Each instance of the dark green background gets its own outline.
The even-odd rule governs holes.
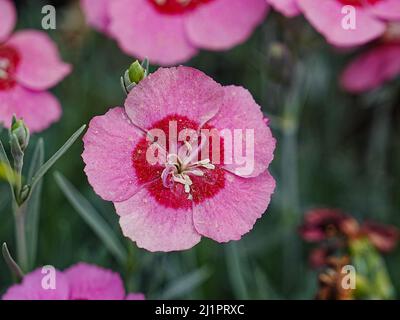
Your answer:
[[[271,125],[278,143],[271,171],[277,182],[277,189],[267,212],[241,241],[223,245],[204,238],[194,249],[182,252],[153,254],[140,249],[128,240],[123,240],[131,256],[132,266],[120,266],[108,252],[103,244],[70,205],[55,183],[52,172],[46,176],[42,198],[37,265],[50,264],[62,269],[82,260],[114,269],[122,274],[129,290],[144,292],[148,298],[275,298],[306,299],[314,297],[317,283],[316,273],[308,267],[307,258],[309,247],[298,237],[297,228],[306,210],[317,206],[342,208],[361,220],[368,218],[400,226],[400,106],[399,81],[374,92],[359,96],[352,96],[339,89],[338,76],[351,55],[334,51],[301,17],[289,20],[273,12],[245,44],[227,52],[202,52],[194,59],[186,64],[200,69],[222,84],[241,85],[249,89],[266,114],[271,115]],[[64,107],[62,120],[46,131],[32,138],[30,151],[40,135],[45,139],[46,157],[50,157],[76,129],[96,115],[102,114],[112,106],[122,105],[125,98],[119,83],[120,76],[132,60],[119,49],[114,41],[86,27],[76,1],[17,1],[19,18],[17,29],[33,28],[41,29],[41,6],[51,3],[57,7],[57,30],[47,32],[59,45],[63,59],[73,65],[73,73],[52,90]],[[112,204],[104,201],[95,195],[83,172],[82,143],[80,139],[53,169],[61,172],[86,196],[113,227],[117,235],[123,239]],[[0,241],[8,243],[11,251],[15,251],[12,213],[10,207],[6,206],[0,210]],[[385,257],[395,288],[400,292],[400,250]],[[11,284],[11,277],[2,259],[0,265],[0,294]],[[0,200],[8,193],[5,183],[0,183]],[[284,45],[284,54],[277,56],[272,53]],[[2,141],[7,142],[7,136],[3,132]]]

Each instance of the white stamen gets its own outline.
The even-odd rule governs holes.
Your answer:
[[[164,5],[166,2],[166,0],[155,0],[156,4],[159,5]]]
[[[196,176],[204,176],[204,172],[200,170],[194,169],[192,171],[191,169],[188,173],[192,174]]]
[[[8,74],[7,69],[9,66],[10,65],[10,61],[8,59],[4,58],[0,58],[0,79],[6,79],[8,78]]]
[[[183,163],[185,165],[186,165],[191,162],[200,154],[202,149],[205,145],[207,142],[207,137],[203,134],[201,134],[201,144],[194,149],[191,153],[191,155],[186,158]]]
[[[10,64],[10,61],[8,59],[4,58],[0,58],[0,69],[4,69],[4,70],[8,68]]]
[[[207,169],[211,170],[215,169],[215,165],[211,164],[203,164],[202,166]]]
[[[8,77],[8,73],[4,70],[0,69],[0,79],[7,79]]]
[[[191,153],[193,149],[191,145],[188,141],[184,141],[184,143],[189,153]]]
[[[193,162],[200,152],[204,144],[205,140],[204,138],[202,144],[194,149],[187,141],[183,141],[186,148],[186,152],[180,152],[179,156],[175,154],[169,154],[167,157],[167,161],[164,169],[161,175],[164,187],[172,187],[174,183],[179,183],[184,186],[184,190],[188,195],[188,199],[192,201],[191,186],[193,185],[193,181],[191,180],[190,175],[200,177],[204,177],[205,173],[204,169],[209,170],[215,169],[215,165],[212,164],[210,159],[202,159],[202,160]],[[171,179],[167,178],[171,175]]]
[[[186,6],[189,5],[192,0],[178,0],[178,2],[182,5]]]

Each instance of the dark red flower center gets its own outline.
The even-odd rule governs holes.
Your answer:
[[[14,76],[17,68],[20,61],[20,56],[16,49],[10,46],[4,46],[0,45],[0,90],[7,90],[13,87],[16,83]]]
[[[164,14],[182,14],[195,9],[204,4],[215,0],[147,0],[150,1],[153,6],[160,12]]]
[[[383,0],[338,0],[342,3],[346,5],[359,6],[357,7],[364,6],[373,5]]]
[[[202,130],[198,131],[199,123],[183,116],[171,115],[154,124],[149,132],[153,138],[143,138],[137,145],[132,154],[132,163],[140,184],[145,184],[150,194],[159,203],[167,207],[176,209],[181,208],[191,208],[192,203],[200,203],[207,199],[214,197],[225,185],[225,173],[220,164],[224,162],[223,141],[216,129],[210,126],[203,126]],[[163,132],[165,139],[160,137],[159,132]],[[193,133],[197,133],[197,139],[193,139]]]

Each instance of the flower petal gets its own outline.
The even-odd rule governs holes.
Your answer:
[[[116,212],[121,216],[120,223],[124,235],[136,243],[138,247],[143,248],[152,252],[161,251],[165,252],[190,249],[199,242],[201,237],[195,229],[193,225],[193,216],[191,208],[176,209],[163,207],[150,194],[145,187],[131,198],[124,202],[115,203]]]
[[[329,43],[336,46],[345,47],[360,45],[375,39],[383,34],[386,28],[385,23],[376,19],[363,9],[356,8],[356,28],[347,30],[343,28],[342,21],[345,16],[342,12],[343,4],[336,0],[326,0],[322,1],[308,0],[298,0],[298,4],[308,21],[313,25],[315,29],[323,35]]]
[[[276,142],[272,135],[271,131],[264,121],[260,107],[254,100],[249,91],[241,87],[233,86],[224,87],[225,95],[219,113],[208,123],[220,130],[228,130],[232,139],[232,144],[227,143],[224,147],[225,163],[229,160],[230,164],[223,165],[226,169],[242,177],[255,177],[265,171],[272,160]],[[241,159],[236,159],[235,153],[239,150],[243,151],[239,154],[246,159],[247,163],[241,163]],[[235,138],[235,131],[241,134],[241,139]],[[252,134],[247,140],[247,131]]]
[[[166,66],[175,64],[187,61],[198,52],[187,39],[184,28],[184,23],[182,17],[178,15],[164,15],[159,12],[146,0],[121,0],[119,1],[113,1],[110,12],[111,16],[110,32],[117,41],[123,51],[140,59],[148,58],[151,62]]]
[[[86,165],[84,169],[89,181],[96,193],[106,200],[113,201],[125,201],[135,194],[139,188],[136,173],[133,167],[132,158],[132,153],[139,140],[143,137],[143,133],[132,124],[125,113],[123,108],[118,107],[110,110],[104,115],[93,118],[90,123],[89,128],[83,139],[84,143],[84,150],[82,157]]]
[[[0,0],[0,42],[2,42],[7,39],[14,28],[16,23],[16,11],[13,3],[9,0]]]
[[[399,20],[400,18],[400,4],[398,0],[385,0],[383,1],[379,1],[377,2],[373,5],[368,8],[369,12],[370,12],[380,18],[388,20]]]
[[[247,179],[235,176],[227,171],[226,178],[225,188],[212,198],[197,205],[194,205],[193,212],[193,218],[196,230],[202,235],[219,242],[227,242],[231,240],[239,240],[241,236],[250,231],[258,218],[260,218],[267,208],[269,204],[271,196],[275,188],[275,181],[268,171],[265,171],[257,177]]]
[[[42,273],[42,268],[39,268],[23,277],[22,283],[14,285],[8,289],[6,293],[2,297],[3,300],[68,300],[69,296],[69,284],[64,274],[57,269],[55,275],[55,289],[48,288],[44,288],[42,284],[43,280],[46,284],[51,285],[50,280],[51,273],[46,272]],[[47,276],[50,281],[45,281]]]
[[[357,57],[345,70],[341,77],[341,84],[345,90],[355,93],[359,93],[375,89],[387,81],[391,80],[400,74],[400,44],[392,44],[390,45],[381,45],[373,48]]]
[[[49,127],[53,123],[60,119],[62,112],[61,106],[56,98],[50,92],[38,92],[23,88],[23,87],[17,84],[12,89],[0,91],[0,122],[3,122],[6,127],[10,127],[13,114],[14,114],[19,118],[23,118],[31,132],[39,132]]]
[[[188,36],[191,42],[195,45],[201,48],[215,50],[225,50],[242,43],[246,40],[265,17],[268,11],[268,6],[266,0],[218,0],[202,6],[192,12],[185,17],[185,23]]]
[[[33,30],[26,30],[14,33],[12,37],[5,43],[17,49],[21,59],[16,72],[16,79],[20,84],[33,90],[45,90],[55,85],[71,72],[71,66],[63,62],[60,58],[58,50],[55,44],[46,33]]]
[[[292,17],[296,16],[300,14],[300,10],[297,4],[296,0],[267,0],[268,3],[276,10],[288,17]]]
[[[175,114],[188,117],[189,119],[198,121],[203,124],[215,115],[218,111],[223,99],[224,93],[222,86],[203,73],[195,69],[181,66],[174,68],[161,68],[140,82],[129,94],[125,103],[126,112],[134,124],[144,129],[150,129],[154,123],[162,119],[167,116]]]
[[[70,287],[70,295],[69,300],[125,300],[125,290],[121,278],[119,274],[97,266],[84,263],[79,263],[63,271],[68,280]]]
[[[371,221],[366,221],[362,226],[362,231],[369,239],[376,248],[380,251],[386,253],[393,251],[397,245],[400,238],[400,230],[394,226],[390,225],[385,225]]]
[[[144,294],[140,293],[131,293],[127,295],[125,300],[145,300],[145,298]]]
[[[110,21],[109,12],[110,7],[109,6],[111,0],[81,0],[80,3],[82,10],[89,25],[91,25],[95,29],[101,32],[107,33]]]

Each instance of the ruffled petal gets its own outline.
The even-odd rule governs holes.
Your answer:
[[[288,17],[292,17],[296,16],[300,14],[300,10],[297,4],[296,0],[267,0],[268,3],[276,10]]]
[[[254,30],[264,19],[268,11],[268,5],[266,0],[217,0],[202,6],[190,13],[185,18],[185,23],[188,37],[193,44],[201,48],[213,50],[226,50],[244,42],[251,35]]]
[[[13,3],[9,0],[0,0],[0,42],[2,42],[8,38],[15,26],[17,17],[16,15],[16,11]]]
[[[14,114],[19,118],[23,118],[31,132],[38,132],[47,128],[52,124],[60,119],[62,111],[59,101],[50,93],[45,91],[41,92],[32,91],[17,84],[12,89],[0,91],[0,121],[8,128],[11,124],[12,117]]]
[[[23,30],[25,31],[16,32],[6,43],[17,50],[20,57],[20,61],[16,71],[15,77],[20,84],[33,90],[45,90],[56,85],[60,81],[70,73],[72,69],[71,65],[64,63],[61,59],[57,47],[47,34],[43,32],[32,30]]]
[[[265,171],[272,160],[276,142],[272,135],[271,131],[264,121],[264,118],[259,105],[255,102],[249,91],[241,87],[233,86],[224,87],[225,95],[219,113],[208,123],[217,129],[227,131],[229,138],[224,139],[225,168],[230,171],[242,177],[254,177]],[[241,157],[236,157],[237,153]]]
[[[50,281],[51,274],[47,271],[42,272],[42,268],[40,268],[24,276],[22,283],[14,285],[8,289],[1,299],[6,300],[69,300],[69,285],[65,275],[61,272],[55,269],[54,278],[54,283]],[[46,287],[42,285],[46,283]],[[53,284],[54,288],[50,287]]]
[[[212,118],[218,111],[223,100],[224,92],[222,86],[203,73],[195,69],[181,66],[174,68],[161,68],[140,82],[129,94],[125,103],[126,112],[134,124],[144,129],[150,129],[154,123],[170,115],[174,115],[185,116],[202,124]]]
[[[148,58],[153,63],[165,66],[178,64],[187,61],[197,53],[196,48],[188,41],[185,31],[183,18],[179,15],[166,15],[159,12],[146,0],[121,0],[119,1],[113,1],[110,12],[111,16],[110,32],[117,41],[122,50],[126,53],[140,59]]]
[[[67,277],[70,288],[70,295],[69,300],[124,300],[125,296],[125,291],[122,280],[119,274],[112,271],[97,266],[84,263],[79,263],[64,271],[65,276]]]
[[[341,84],[345,90],[355,93],[359,93],[371,90],[377,88],[387,81],[391,80],[400,74],[400,45],[394,44],[390,45],[381,45],[373,48],[357,57],[344,71],[341,77]]]
[[[120,215],[120,224],[124,235],[136,243],[138,247],[146,249],[152,252],[161,251],[165,252],[190,249],[198,243],[201,237],[195,229],[193,225],[193,216],[191,207],[182,209],[167,208],[159,204],[149,192],[146,188],[142,188],[138,193],[128,200],[124,202],[115,203],[116,212]]]
[[[82,157],[86,165],[84,169],[89,181],[96,193],[106,200],[113,201],[124,201],[128,199],[137,192],[140,187],[138,183],[138,179],[133,166],[132,155],[136,145],[143,136],[142,132],[132,125],[123,108],[116,107],[110,110],[104,115],[93,118],[89,124],[89,128],[83,139],[84,143],[84,150]]]
[[[368,8],[368,11],[380,18],[391,21],[396,21],[400,20],[400,2],[397,0],[382,0],[384,1],[379,1],[377,2],[373,5]]]
[[[356,28],[347,30],[343,28],[342,23],[343,19],[345,16],[342,12],[343,4],[336,0],[326,0],[322,1],[308,0],[298,0],[298,3],[307,20],[313,25],[315,29],[323,35],[330,44],[341,47],[346,47],[360,45],[364,44],[381,36],[385,32],[386,24],[367,13],[364,9],[356,8]]]
[[[108,33],[108,29],[110,22],[110,11],[109,13],[110,8],[109,4],[113,1],[111,0],[81,0],[80,2],[82,10],[89,25],[95,29],[101,32]]]
[[[227,172],[226,177],[225,187],[220,191],[214,197],[194,206],[193,211],[193,219],[196,230],[203,236],[209,237],[218,242],[227,242],[233,240],[239,240],[241,237],[252,229],[257,219],[261,217],[268,207],[272,194],[275,188],[275,181],[267,170],[257,177],[248,179],[242,178]]]

